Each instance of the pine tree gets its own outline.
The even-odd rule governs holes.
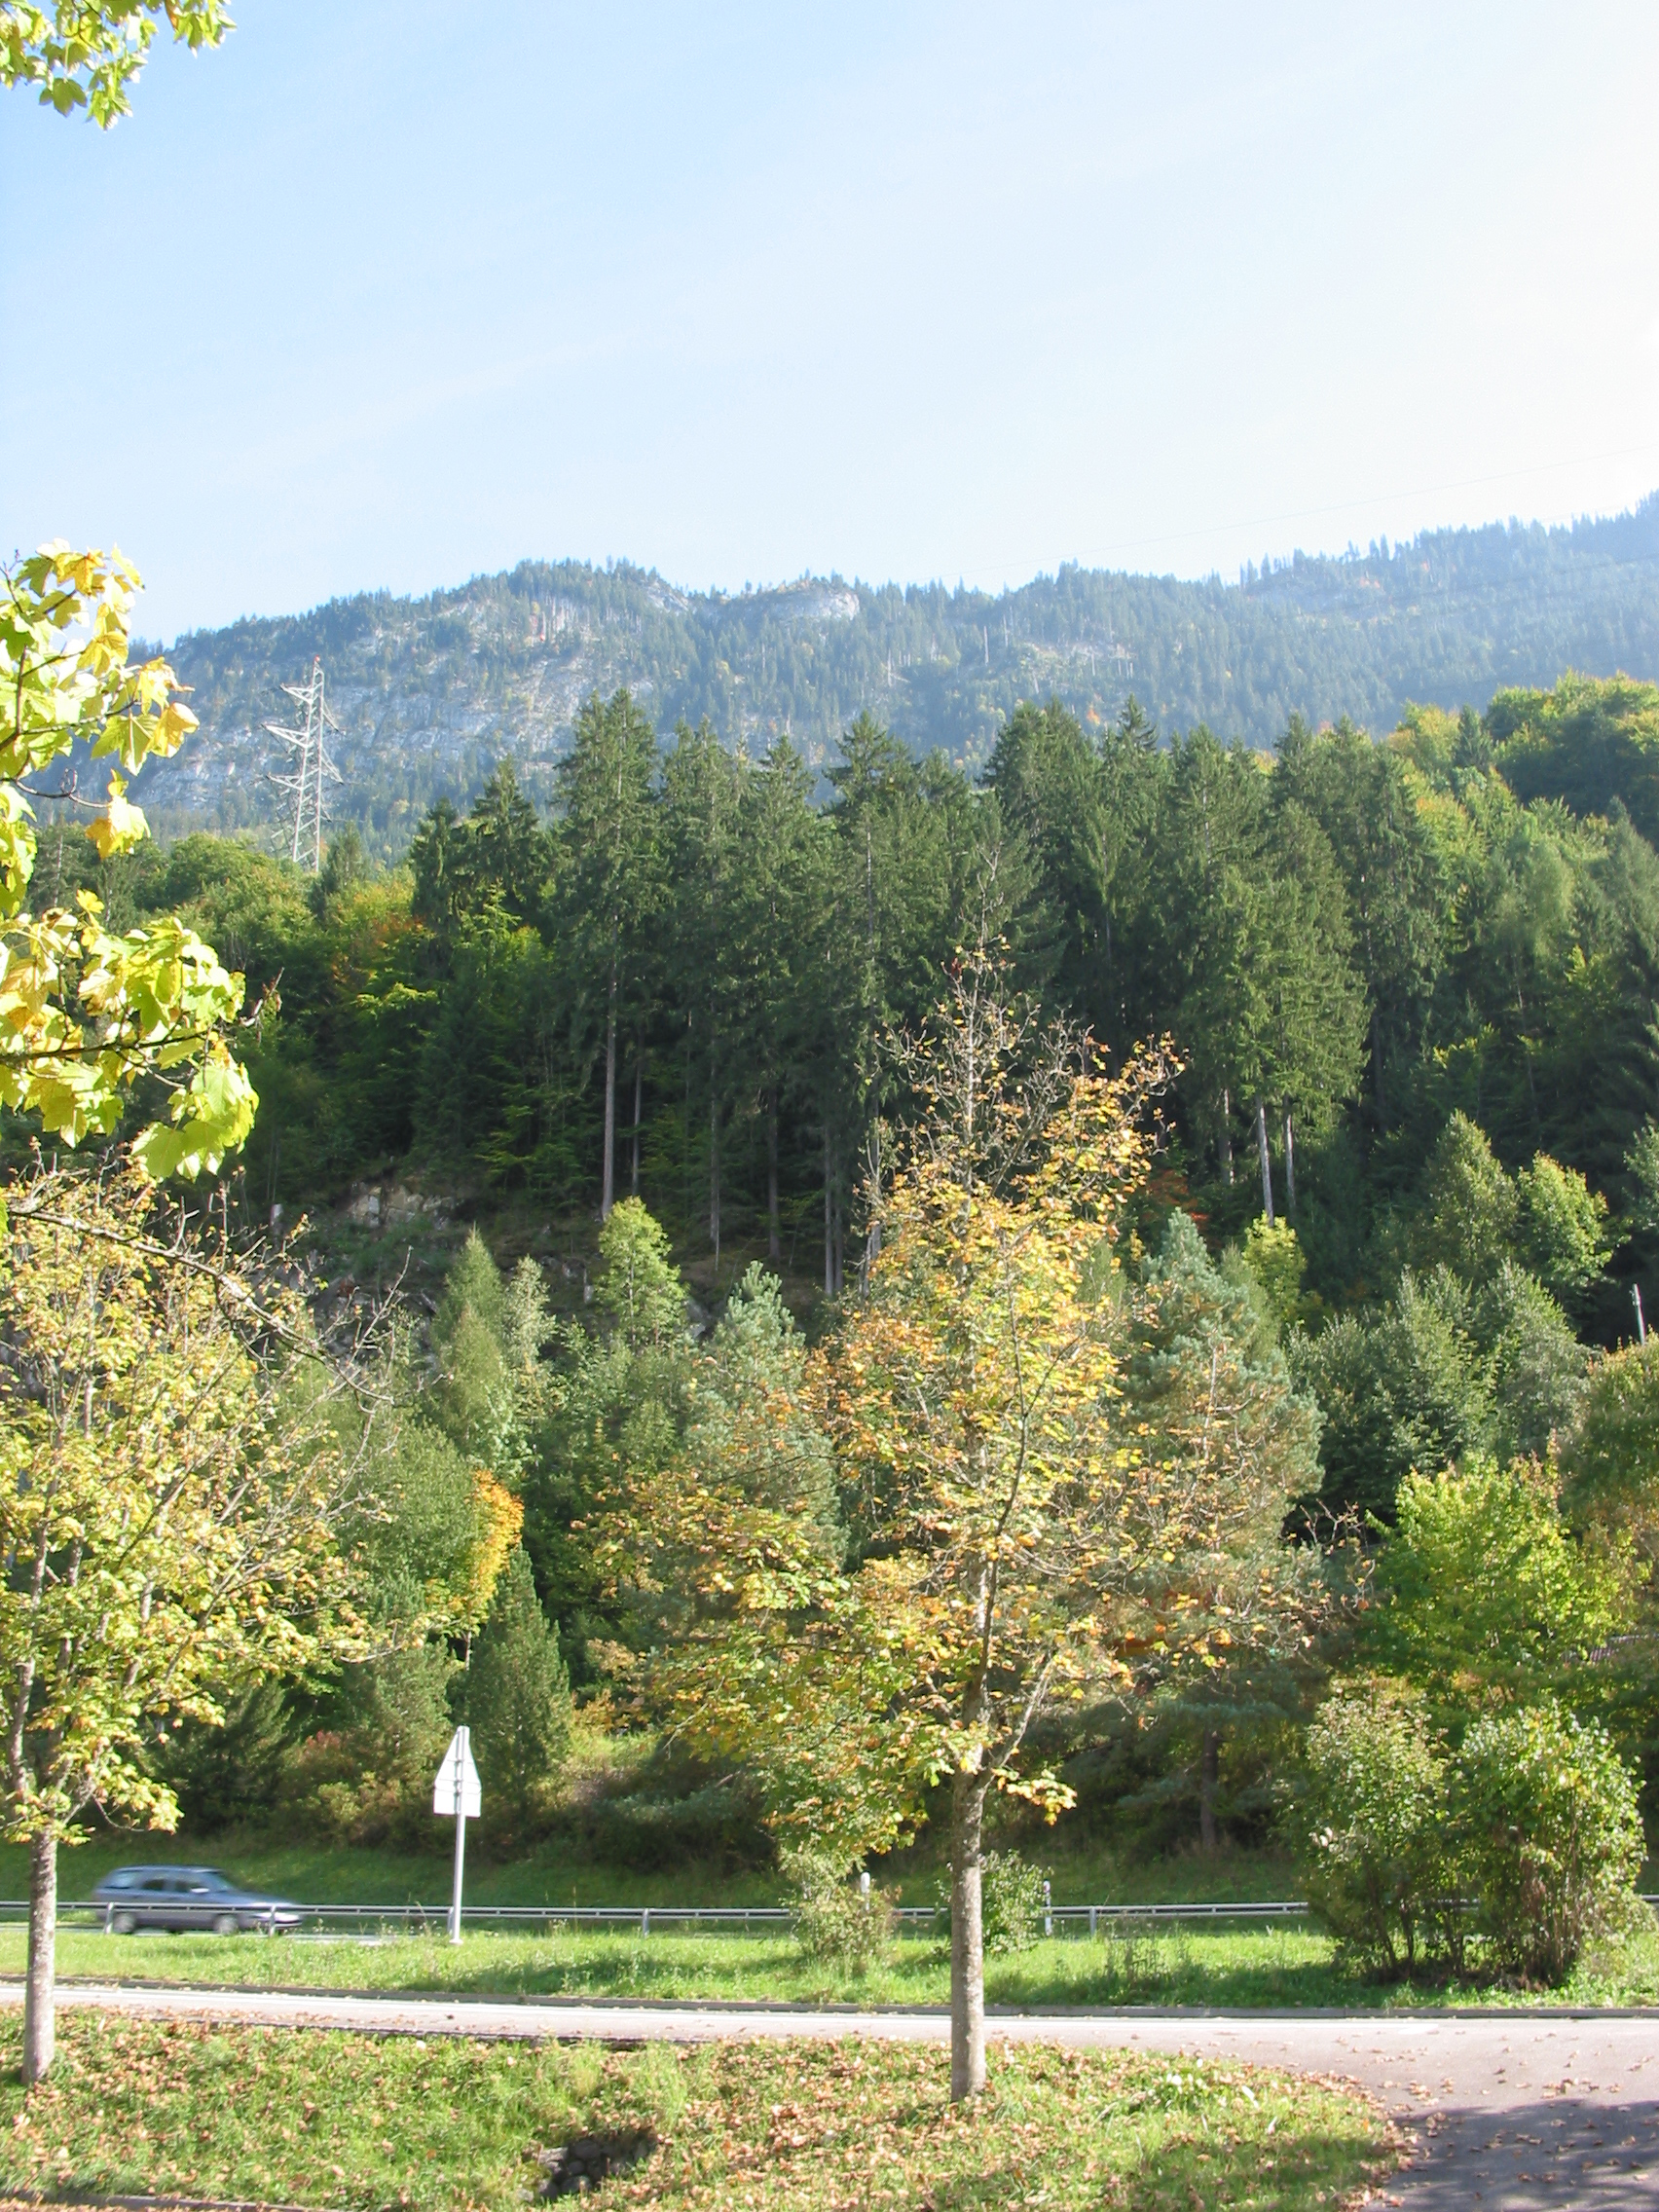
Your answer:
[[[673,870],[672,951],[673,995],[684,1051],[686,1145],[690,1150],[693,1088],[701,1088],[708,1118],[707,1219],[718,1288],[723,1211],[722,1164],[727,1115],[737,1082],[743,991],[737,939],[743,861],[742,821],[750,773],[748,761],[727,752],[706,721],[695,731],[682,724],[664,775],[666,835]]]
[[[662,903],[659,805],[655,784],[660,763],[654,729],[624,689],[606,702],[595,693],[578,713],[570,752],[559,764],[560,835],[563,863],[562,904],[582,985],[599,1000],[604,1071],[604,1126],[601,1188],[601,1218],[608,1218],[614,1199],[618,1035],[624,1020],[631,1018],[649,934]]]
[[[571,1714],[569,1677],[556,1631],[546,1618],[537,1596],[529,1557],[521,1546],[514,1548],[500,1580],[490,1616],[474,1646],[466,1687],[468,1720],[477,1749],[483,1793],[505,1805],[513,1822],[522,1822],[533,1809],[537,1793],[556,1776],[568,1751]]]
[[[1436,842],[1416,802],[1421,788],[1402,751],[1374,743],[1346,720],[1316,737],[1297,716],[1282,741],[1273,784],[1311,814],[1329,839],[1344,881],[1354,940],[1354,952],[1371,1012],[1369,1045],[1372,1107],[1378,1125],[1386,1129],[1390,1119],[1390,1069],[1406,1063],[1420,1044],[1444,958],[1450,921],[1448,893]]]
[[[1025,841],[1035,877],[1033,904],[1042,907],[1046,957],[1026,967],[1025,979],[1079,1019],[1098,1019],[1108,845],[1105,784],[1100,756],[1086,739],[1076,717],[1052,698],[1041,706],[1023,702],[1009,719],[997,740],[983,781],[997,798],[1004,826]]]
[[[1220,1755],[1229,1734],[1283,1724],[1296,1708],[1303,1661],[1301,1639],[1277,1635],[1286,1590],[1318,1570],[1313,1553],[1287,1551],[1280,1536],[1293,1501],[1317,1490],[1318,1411],[1311,1398],[1297,1394],[1280,1352],[1262,1344],[1248,1287],[1228,1279],[1209,1259],[1194,1221],[1178,1209],[1169,1215],[1160,1247],[1142,1266],[1135,1347],[1123,1381],[1126,1413],[1146,1438],[1148,1455],[1184,1486],[1219,1460],[1229,1504],[1229,1540],[1213,1546],[1194,1578],[1194,1606],[1214,1624],[1209,1665],[1172,1685],[1164,1710],[1197,1730],[1199,1842],[1208,1851],[1218,1843]]]
[[[734,945],[740,999],[737,1014],[743,1057],[754,1073],[756,1110],[765,1118],[767,1253],[774,1268],[782,1263],[780,1178],[781,1133],[786,1097],[804,1084],[814,1011],[813,946],[822,930],[829,872],[827,824],[811,807],[811,776],[793,746],[785,738],[745,783],[742,797]]]

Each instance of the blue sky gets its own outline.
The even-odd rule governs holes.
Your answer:
[[[1153,5],[571,5],[549,0],[238,0],[239,29],[216,55],[159,55],[109,135],[0,94],[0,192],[6,211],[0,546],[116,540],[146,571],[145,630],[160,635],[372,587],[421,591],[530,556],[630,557],[692,586],[782,580],[804,571],[1001,585],[1067,561],[1188,573],[1443,523],[1614,509],[1659,484],[1659,10],[1648,4]]]

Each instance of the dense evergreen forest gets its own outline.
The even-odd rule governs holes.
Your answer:
[[[1057,699],[1096,734],[1115,720],[1131,689],[1165,729],[1204,722],[1228,741],[1271,749],[1295,712],[1316,726],[1346,714],[1375,730],[1394,726],[1409,702],[1484,705],[1498,688],[1550,683],[1563,668],[1659,678],[1659,498],[1625,515],[1555,529],[1516,525],[1432,533],[1339,557],[1266,558],[1230,584],[1069,568],[1000,595],[940,585],[875,588],[833,578],[732,595],[687,593],[638,568],[535,563],[418,601],[363,594],[293,618],[249,620],[178,639],[170,653],[203,722],[203,742],[147,770],[139,792],[158,831],[273,830],[284,803],[271,778],[283,755],[264,724],[292,718],[281,689],[322,657],[339,724],[337,812],[380,858],[400,857],[424,808],[439,796],[467,806],[498,760],[513,757],[526,790],[544,803],[584,698],[625,687],[662,729],[709,719],[727,741],[758,758],[787,734],[818,780],[834,759],[840,732],[866,711],[920,758],[937,750],[971,774],[982,769],[1003,724],[1020,699]]]
[[[384,1603],[431,1581],[427,1550],[468,1523],[468,1464],[490,1470],[522,1506],[524,1561],[479,1660],[532,1685],[554,1767],[571,1682],[612,1715],[649,1637],[595,1563],[599,1502],[745,1435],[754,1402],[797,1406],[806,1346],[861,1310],[873,1199],[927,1104],[905,1054],[977,945],[1038,1017],[1089,1032],[1114,1070],[1146,1039],[1168,1039],[1179,1065],[1130,1238],[1128,1402],[1179,1456],[1209,1431],[1198,1385],[1231,1392],[1228,1446],[1271,1551],[1284,1526],[1402,1530],[1386,1561],[1417,1558],[1440,1469],[1457,1468],[1458,1543],[1561,1548],[1556,1489],[1646,1538],[1652,1396],[1646,1353],[1601,1356],[1634,1337],[1659,1246],[1659,688],[1571,676],[1545,691],[1500,691],[1485,715],[1414,707],[1386,738],[1291,718],[1271,755],[1160,727],[1133,699],[1097,730],[1053,699],[1010,713],[978,779],[857,717],[819,780],[788,737],[756,759],[704,723],[663,736],[626,690],[585,701],[544,810],[501,762],[465,814],[436,801],[393,870],[343,830],[314,877],[245,843],[198,834],[103,862],[63,823],[44,831],[36,886],[48,902],[95,886],[116,925],[177,909],[248,975],[259,1120],[224,1198],[247,1225],[311,1215],[310,1276],[321,1315],[390,1285],[432,1314],[416,1419],[400,1443]],[[346,1838],[415,1832],[455,1693],[455,1654],[435,1645],[348,1675],[315,1710],[255,1703],[180,1770],[193,1820],[269,1800]],[[1283,1747],[1313,1678],[1295,1666],[1170,1695],[1150,1731],[1096,1718],[1072,1751],[1083,1800],[1154,1841],[1270,1824]],[[757,1833],[752,1790],[672,1746],[582,1816],[608,1851],[751,1851]],[[1624,1617],[1622,1597],[1550,1626],[1581,1709],[1604,1711],[1652,1782],[1659,1746],[1645,1668],[1584,1672],[1583,1649]],[[824,1441],[810,1422],[779,1444],[809,1517],[829,1513]],[[1431,1567],[1445,1606],[1464,1570]]]
[[[1166,741],[1134,702],[1097,733],[1054,701],[1012,713],[977,783],[938,755],[923,763],[866,716],[851,723],[827,770],[830,803],[788,738],[758,760],[682,723],[667,744],[626,692],[585,703],[545,815],[501,764],[464,816],[441,800],[423,818],[404,867],[379,870],[346,830],[314,879],[248,845],[199,835],[108,864],[98,877],[115,920],[182,908],[265,997],[249,1056],[262,1103],[240,1178],[250,1215],[346,1200],[376,1220],[404,1185],[501,1223],[505,1249],[534,1247],[580,1282],[598,1220],[632,1194],[665,1223],[711,1310],[752,1256],[781,1272],[797,1305],[839,1293],[861,1265],[862,1194],[910,1105],[884,1040],[924,1016],[958,945],[988,925],[1032,1001],[1088,1028],[1110,1055],[1166,1033],[1184,1061],[1159,1189],[1196,1213],[1213,1249],[1291,1229],[1271,1303],[1323,1409],[1327,1492],[1383,1508],[1414,1457],[1474,1442],[1536,1450],[1570,1413],[1589,1341],[1611,1345],[1634,1329],[1633,1291],[1659,1256],[1659,690],[1570,677],[1550,692],[1500,692],[1485,717],[1414,708],[1387,740],[1291,719],[1272,759],[1195,729]],[[79,838],[46,832],[40,868],[50,897],[96,861]]]

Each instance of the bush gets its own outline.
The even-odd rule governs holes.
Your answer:
[[[1308,1318],[1303,1294],[1306,1262],[1294,1229],[1287,1221],[1269,1224],[1263,1216],[1252,1222],[1246,1231],[1242,1250],[1243,1261],[1280,1330],[1286,1332]]]
[[[769,1866],[773,1860],[772,1844],[761,1823],[759,1801],[740,1781],[719,1781],[674,1795],[650,1794],[644,1790],[602,1797],[570,1825],[593,1856],[643,1874],[682,1868],[689,1862],[702,1862],[722,1874]]]
[[[988,1956],[1009,1956],[1031,1948],[1042,1935],[1044,1912],[1043,1874],[1016,1852],[993,1850],[981,1856],[981,1928],[984,1953]],[[939,1925],[948,1933],[950,1922],[950,1869],[946,1866],[938,1892]]]
[[[1042,1935],[1044,1910],[1044,1878],[1040,1869],[1030,1865],[1016,1853],[992,1850],[981,1860],[981,1911],[984,1950],[990,1957],[1011,1955],[1031,1948]]]
[[[332,1845],[418,1845],[429,1841],[430,1820],[421,1820],[430,1807],[414,1798],[404,1777],[377,1770],[371,1763],[375,1748],[365,1732],[314,1732],[295,1751],[284,1772],[277,1809],[278,1824],[287,1834]]]
[[[1455,1795],[1483,1930],[1496,1963],[1530,1980],[1558,1981],[1570,1972],[1588,1940],[1624,1924],[1644,1850],[1635,1782],[1604,1729],[1580,1720],[1552,1698],[1530,1708],[1501,1713],[1477,1722],[1464,1739]]]
[[[784,1854],[782,1864],[793,1897],[791,1927],[804,1958],[859,1979],[887,1957],[892,1942],[893,1917],[884,1900],[874,1894],[866,1900],[847,1880],[844,1868],[832,1858],[807,1848]]]
[[[1380,1678],[1336,1688],[1309,1726],[1305,1749],[1306,1784],[1291,1824],[1304,1864],[1309,1907],[1341,1943],[1382,1972],[1411,1972],[1432,1948],[1458,1951],[1456,1917],[1436,1902],[1456,1887],[1446,1825],[1446,1764],[1419,1693],[1406,1683]]]
[[[336,1702],[340,1725],[313,1734],[287,1758],[274,1815],[279,1829],[292,1836],[320,1837],[336,1843],[431,1848],[437,1839],[430,1802],[432,1780],[452,1730],[447,1694],[457,1669],[447,1650],[435,1644],[416,1644],[348,1670]]]

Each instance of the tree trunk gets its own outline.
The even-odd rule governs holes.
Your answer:
[[[24,2011],[22,2074],[25,2086],[43,2079],[52,2065],[55,2052],[55,1958],[56,1892],[56,1837],[37,1837],[30,1845],[30,1905]]]
[[[1380,1129],[1386,1131],[1388,1124],[1384,1062],[1384,1034],[1381,1013],[1374,1011],[1372,1025],[1372,1062],[1375,1109]]]
[[[1266,1220],[1270,1229],[1274,1223],[1274,1212],[1265,1108],[1265,1102],[1258,1101],[1257,1133]]]
[[[1285,1175],[1285,1208],[1287,1220],[1294,1221],[1296,1209],[1293,1124],[1291,1112],[1287,1107],[1283,1119],[1283,1145]]]
[[[824,1287],[827,1298],[834,1295],[834,1256],[831,1152],[829,1132],[827,1127],[824,1136],[824,1205],[825,1260]]]
[[[1219,1730],[1208,1728],[1203,1731],[1201,1743],[1198,1800],[1201,1849],[1207,1854],[1215,1851],[1217,1844],[1215,1806],[1218,1773]]]
[[[639,1192],[641,1158],[641,1127],[643,1109],[643,1077],[644,1048],[641,1042],[637,1047],[636,1058],[631,1164],[631,1195],[637,1197]]]
[[[1231,1187],[1235,1179],[1234,1156],[1231,1124],[1231,1102],[1229,1090],[1225,1086],[1221,1091],[1219,1122],[1219,1145],[1224,1181]]]
[[[953,2103],[981,2095],[986,2082],[981,1889],[982,1818],[987,1784],[982,1776],[958,1772],[953,1785],[951,1846],[951,2096]]]
[[[871,1214],[861,1270],[861,1296],[866,1292],[871,1271],[881,1252],[882,1238],[880,1207],[881,1182],[880,1122],[872,1129],[869,1157],[870,1167]]]
[[[601,1220],[608,1221],[613,1205],[614,1186],[615,1092],[617,1022],[616,1017],[617,977],[613,962],[610,976],[607,1024]]]
[[[782,1256],[779,1191],[779,1137],[776,1084],[769,1088],[767,1118],[767,1189],[769,1259],[775,1270],[781,1266]]]
[[[718,1091],[712,1088],[710,1103],[710,1202],[709,1231],[714,1252],[716,1287],[719,1276],[721,1222],[720,1164],[720,1128]]]

